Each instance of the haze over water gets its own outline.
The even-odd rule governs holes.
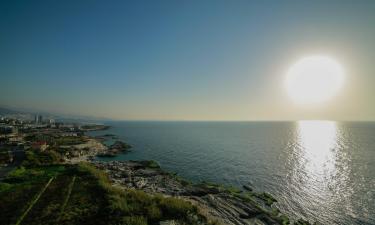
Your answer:
[[[133,146],[133,151],[108,160],[151,159],[157,160],[164,169],[176,172],[181,176],[196,181],[210,181],[240,187],[245,184],[250,184],[258,191],[266,191],[271,193],[280,201],[276,204],[282,211],[295,218],[303,217],[310,219],[315,219],[324,224],[375,224],[375,166],[374,162],[375,156],[375,123],[354,122],[308,121],[298,122],[124,122],[108,123],[113,127],[106,131],[94,132],[93,135],[108,133],[113,133]]]

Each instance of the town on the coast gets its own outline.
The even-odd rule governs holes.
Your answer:
[[[290,224],[302,225],[311,223],[301,219],[292,221],[276,207],[277,200],[266,192],[256,193],[250,185],[246,185],[241,188],[229,187],[206,182],[193,183],[180,177],[176,174],[162,170],[156,161],[114,161],[116,155],[131,152],[131,146],[121,140],[115,135],[109,133],[102,135],[89,135],[90,131],[107,130],[111,127],[100,124],[57,121],[51,118],[45,118],[41,115],[34,115],[33,119],[20,119],[0,116],[0,224],[122,224],[134,225],[155,224],[165,225],[200,224]]]

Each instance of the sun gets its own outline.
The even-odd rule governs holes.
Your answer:
[[[341,65],[335,60],[326,56],[318,56],[316,55],[303,58],[298,61],[290,67],[287,73],[285,84],[288,94],[293,101],[299,104],[312,104],[324,102],[329,100],[338,93],[344,82],[344,71]]]

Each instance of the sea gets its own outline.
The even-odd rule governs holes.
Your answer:
[[[177,172],[180,176],[195,182],[208,181],[242,188],[244,184],[251,186],[255,191],[271,193],[278,201],[275,206],[292,219],[303,218],[312,222],[316,221],[322,224],[341,224],[348,225],[359,224],[364,225],[375,224],[375,122],[298,121],[292,122],[189,122],[132,121],[112,122],[105,123],[111,126],[110,130],[90,132],[91,135],[115,134],[122,140],[132,145],[132,151],[109,159],[105,158],[99,160],[156,160],[166,171]]]

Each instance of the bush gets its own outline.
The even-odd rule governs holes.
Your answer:
[[[26,169],[22,166],[20,167],[19,167],[11,171],[8,175],[8,177],[16,178],[21,177],[26,173]]]
[[[134,217],[124,217],[121,222],[122,225],[146,225],[148,224],[146,219],[144,217],[140,216],[136,216]]]
[[[12,185],[8,183],[5,183],[1,182],[0,185],[0,193],[10,190],[12,187]]]
[[[56,164],[63,162],[63,159],[60,154],[52,150],[49,150],[41,152],[37,150],[28,150],[30,151],[26,151],[26,158],[23,163],[23,165],[30,167],[35,166],[45,165]]]
[[[161,220],[162,216],[162,212],[161,212],[160,208],[159,208],[154,204],[151,205],[146,208],[147,213],[147,217],[152,221],[157,221]]]
[[[149,161],[145,161],[143,162],[144,166],[149,167],[147,168],[152,168],[156,169],[160,168],[160,165],[155,161],[151,160]]]
[[[165,214],[166,214],[167,218],[179,218],[186,219],[188,215],[189,212],[196,212],[197,210],[191,203],[175,198],[170,197],[164,198],[166,197],[158,197],[159,204]]]

